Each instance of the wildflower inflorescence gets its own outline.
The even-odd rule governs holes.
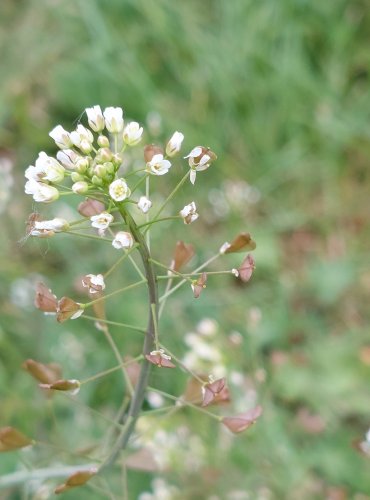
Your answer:
[[[169,219],[178,219],[188,225],[200,218],[195,200],[175,211],[176,215],[161,218],[162,213],[188,178],[194,185],[197,173],[208,169],[217,156],[208,147],[196,146],[185,157],[190,168],[161,205],[157,206],[150,198],[150,180],[152,176],[176,175],[176,169],[173,165],[174,157],[180,153],[184,137],[180,131],[175,131],[165,145],[149,144],[143,147],[143,166],[135,171],[136,164],[126,161],[126,149],[136,147],[144,138],[144,128],[136,121],[125,123],[123,111],[120,107],[107,107],[104,111],[97,105],[86,109],[88,126],[79,123],[74,131],[68,132],[60,124],[49,133],[59,150],[54,158],[44,152],[40,153],[35,163],[27,168],[25,190],[37,203],[51,203],[63,196],[71,195],[83,198],[77,209],[83,220],[68,221],[60,217],[42,221],[39,216],[32,218],[29,234],[34,237],[54,237],[63,233],[110,242],[121,254],[117,262],[103,274],[96,272],[86,274],[82,279],[82,289],[85,289],[90,301],[83,303],[66,296],[59,298],[43,283],[37,285],[35,306],[45,313],[54,314],[60,323],[83,316],[90,306],[96,317],[85,317],[95,320],[97,328],[103,331],[114,351],[119,365],[90,378],[94,379],[116,369],[124,371],[130,402],[127,412],[127,422],[102,465],[91,473],[86,470],[80,471],[76,485],[72,475],[55,492],[60,492],[83,483],[115,462],[121,450],[126,448],[139,416],[146,393],[168,397],[178,405],[189,405],[222,423],[233,432],[240,432],[251,425],[261,413],[260,407],[235,417],[218,415],[203,408],[231,401],[225,377],[214,379],[210,373],[206,376],[187,364],[188,355],[182,362],[163,345],[160,318],[167,300],[182,284],[189,284],[194,296],[198,300],[208,285],[210,275],[228,274],[245,282],[249,281],[255,266],[253,256],[248,253],[238,268],[209,272],[205,269],[214,261],[225,254],[255,249],[255,244],[249,233],[242,233],[229,243],[223,243],[214,256],[190,273],[182,273],[182,269],[196,253],[193,246],[180,241],[176,245],[173,257],[169,265],[155,261],[150,246],[150,231],[153,225]],[[122,363],[119,349],[114,343],[109,331],[104,308],[105,301],[124,292],[143,285],[147,287],[148,303],[148,327],[144,329],[123,323],[114,323],[144,332],[144,342],[141,355]],[[167,368],[186,370],[197,393],[197,399],[173,396],[148,386],[149,366],[154,369]],[[28,359],[26,370],[39,381],[42,389],[50,391],[65,391],[75,395],[90,380],[62,379],[44,365]],[[141,280],[108,293],[110,273],[127,257],[139,275]],[[130,254],[136,250],[141,258],[141,267],[137,264]],[[140,185],[145,183],[145,195],[139,192]],[[146,221],[138,225],[135,219],[139,216]],[[160,297],[162,279],[166,285]]]

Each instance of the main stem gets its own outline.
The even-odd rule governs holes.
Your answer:
[[[126,420],[121,432],[117,439],[112,451],[99,470],[101,471],[113,464],[116,460],[121,450],[125,448],[133,431],[143,403],[148,382],[150,367],[150,363],[145,359],[145,355],[150,353],[153,350],[155,337],[155,325],[158,324],[158,291],[156,274],[151,260],[150,252],[146,243],[145,238],[140,231],[131,215],[127,212],[122,204],[116,204],[121,215],[127,224],[131,233],[138,244],[138,248],[143,264],[147,281],[149,305],[148,321],[143,348],[144,359],[142,363],[139,377],[131,401]]]

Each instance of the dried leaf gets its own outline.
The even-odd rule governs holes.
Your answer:
[[[85,201],[81,202],[78,206],[78,211],[82,216],[90,218],[91,217],[95,215],[97,215],[101,213],[105,210],[105,206],[104,203],[100,202],[100,201],[87,198]]]
[[[235,433],[239,433],[247,429],[255,423],[257,419],[261,416],[262,412],[262,407],[258,406],[245,413],[234,416],[228,417],[223,418],[222,422],[231,432]]]
[[[63,322],[69,319],[74,319],[78,318],[82,314],[84,310],[81,306],[81,304],[74,301],[68,297],[63,297],[58,301],[57,310],[57,322]]]
[[[243,282],[248,282],[250,279],[252,275],[255,268],[255,262],[253,257],[251,254],[247,254],[241,265],[237,270],[240,278]]]
[[[247,250],[251,251],[255,249],[256,248],[256,244],[252,239],[250,234],[248,233],[240,233],[227,247],[224,251],[223,253],[232,253],[239,252]]]
[[[175,249],[174,256],[170,267],[175,271],[179,271],[186,263],[190,261],[195,254],[194,247],[190,244],[186,244],[182,241],[177,241]]]
[[[54,490],[55,494],[59,494],[64,492],[74,487],[82,486],[88,482],[93,476],[97,474],[98,470],[96,467],[83,471],[78,471],[67,478],[67,479],[64,483],[60,485]]]
[[[0,428],[0,452],[12,451],[13,450],[18,449],[34,444],[34,441],[29,438],[15,428],[9,426],[9,427]]]
[[[45,384],[50,384],[54,382],[60,378],[61,374],[61,369],[58,365],[53,363],[46,365],[38,362],[32,359],[28,359],[22,364],[22,368],[24,369],[32,376],[38,381]]]
[[[40,309],[41,311],[46,312],[55,313],[57,310],[57,298],[47,286],[44,283],[40,282],[36,284],[36,294],[34,302],[36,308]]]
[[[146,163],[150,162],[155,154],[163,154],[163,149],[160,147],[153,144],[149,145],[146,145],[144,148],[144,158]]]
[[[206,288],[207,274],[204,272],[203,272],[197,281],[196,281],[191,285],[192,287],[193,293],[195,298],[199,298],[200,295],[204,288],[205,289]]]

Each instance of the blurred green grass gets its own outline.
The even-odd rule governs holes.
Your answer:
[[[55,429],[48,405],[19,366],[26,357],[59,362],[69,376],[81,378],[115,363],[112,354],[92,326],[82,321],[61,326],[35,312],[25,297],[23,307],[16,307],[14,297],[35,274],[47,275],[48,283],[59,293],[71,292],[76,274],[103,270],[112,259],[103,249],[89,253],[91,243],[77,244],[66,237],[49,243],[32,241],[18,245],[31,204],[23,192],[23,172],[40,150],[54,151],[47,133],[58,122],[70,129],[86,106],[95,104],[123,106],[126,116],[148,124],[161,120],[156,141],[164,140],[177,128],[185,133],[185,150],[199,143],[211,146],[220,159],[198,179],[195,190],[186,188],[177,204],[196,199],[202,217],[183,234],[183,227],[175,227],[165,242],[159,230],[153,244],[162,247],[160,257],[168,260],[177,237],[193,243],[204,258],[241,229],[250,231],[257,242],[257,269],[250,284],[238,288],[233,280],[218,280],[219,290],[210,286],[195,306],[184,291],[174,297],[162,324],[171,349],[184,354],[183,338],[203,317],[214,317],[218,324],[218,339],[228,371],[244,372],[266,410],[262,419],[250,432],[226,444],[225,437],[204,418],[187,411],[188,427],[201,436],[206,447],[206,462],[197,473],[174,467],[165,477],[182,489],[182,498],[227,498],[233,489],[251,493],[250,498],[333,498],[369,498],[368,461],[353,447],[353,441],[362,439],[370,425],[369,408],[369,308],[370,274],[367,266],[369,242],[369,140],[370,132],[369,63],[370,13],[366,0],[309,1],[301,0],[250,0],[187,2],[141,0],[17,1],[3,0],[0,30],[3,75],[0,96],[0,146],[13,155],[15,182],[4,218],[5,237],[1,239],[0,425],[15,424],[31,435],[39,433],[46,439]],[[61,439],[77,440],[81,447],[100,439],[104,424],[83,410],[59,401]],[[122,386],[118,375],[81,393],[81,401],[112,416],[120,403]],[[129,473],[132,499],[150,487],[151,474]],[[182,391],[185,379],[180,376],[170,381],[161,375],[152,380],[175,394]],[[0,471],[14,471],[20,459],[13,454],[0,455]],[[128,323],[143,313],[133,294],[126,311]],[[238,330],[244,339],[240,348],[231,348],[227,336]],[[139,342],[124,338],[123,349],[139,350]],[[313,428],[307,414],[319,416],[319,429]],[[92,498],[93,492],[81,490],[80,498]],[[157,182],[164,197],[169,187]],[[119,312],[111,310],[112,319],[119,319]],[[19,491],[8,498],[24,498]],[[186,423],[180,417],[173,426]],[[82,263],[75,255],[86,255]]]

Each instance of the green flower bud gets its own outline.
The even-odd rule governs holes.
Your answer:
[[[94,185],[101,186],[103,185],[103,183],[102,179],[97,176],[98,175],[93,175],[92,180],[92,182]]]
[[[107,137],[103,135],[99,135],[98,139],[97,140],[98,145],[102,148],[109,148],[109,146],[110,146],[108,137]]]
[[[84,181],[84,177],[80,174],[77,172],[72,172],[71,175],[71,180],[74,182]]]

